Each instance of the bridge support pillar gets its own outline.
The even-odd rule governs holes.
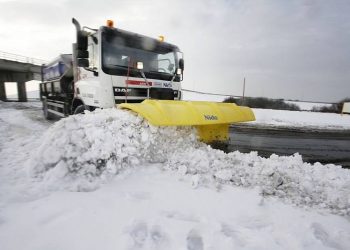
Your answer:
[[[26,86],[25,82],[17,82],[18,97],[18,101],[21,102],[27,102]]]
[[[0,81],[0,100],[2,101],[6,101],[7,99],[6,94],[5,83],[4,81]]]

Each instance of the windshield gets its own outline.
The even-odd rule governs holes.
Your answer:
[[[165,80],[172,80],[178,66],[179,53],[177,48],[166,43],[160,42],[154,39],[142,37],[134,34],[120,32],[113,30],[115,31],[103,32],[102,39],[102,64],[104,72],[108,74],[137,77],[142,77],[136,68],[136,62],[143,62],[143,70],[147,78]],[[180,81],[180,79],[178,76],[173,80]]]

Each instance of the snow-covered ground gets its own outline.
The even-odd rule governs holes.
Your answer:
[[[54,123],[47,122],[42,119],[40,107],[36,106],[0,102],[0,249],[221,249],[350,249],[350,172],[338,166],[304,163],[301,156],[280,157],[273,155],[268,159],[260,157],[255,153],[245,154],[235,152],[228,154],[215,150],[197,141],[195,131],[189,128],[154,128],[140,118],[121,110],[101,110],[84,115],[72,116]]]
[[[350,129],[350,115],[343,115],[330,113],[326,113],[302,111],[286,111],[282,110],[260,109],[253,109],[256,117],[256,121],[248,124],[256,126],[264,126],[283,127],[304,128],[306,127],[310,129],[330,129],[335,130]],[[225,98],[230,96],[221,96],[209,95],[183,91],[183,96],[184,100],[207,101],[222,102]],[[286,101],[294,104],[299,105],[302,110],[310,110],[314,107],[329,106],[329,104],[316,103],[298,102]]]
[[[27,98],[30,99],[40,99],[40,92],[38,91],[27,91],[26,94],[27,94]],[[17,100],[18,98],[18,94],[16,93],[17,94],[7,95],[7,98],[11,100],[12,99],[13,99]]]
[[[350,115],[344,114],[344,115],[332,113],[309,112],[305,111],[288,111],[280,110],[258,109],[253,109],[256,119],[257,120],[249,124],[256,125],[260,125],[269,126],[301,128],[316,129],[328,129],[337,130],[350,129]]]

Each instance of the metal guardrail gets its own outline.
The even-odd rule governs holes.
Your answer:
[[[47,62],[47,61],[39,59],[33,58],[28,57],[11,53],[0,51],[0,59],[3,59],[11,61],[19,62],[23,63],[27,63],[35,65],[39,65],[46,64]]]

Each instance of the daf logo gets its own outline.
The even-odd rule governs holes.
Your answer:
[[[204,115],[205,120],[218,120],[218,117],[214,115]]]
[[[131,90],[132,89],[119,88],[115,88],[115,92],[120,93],[124,93],[128,92],[128,94]]]

